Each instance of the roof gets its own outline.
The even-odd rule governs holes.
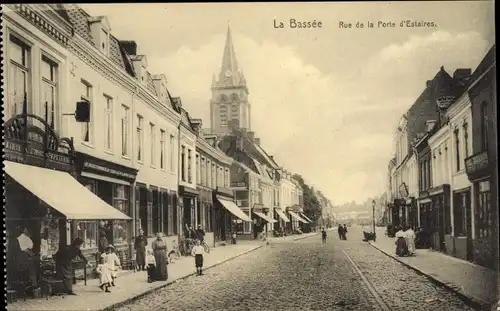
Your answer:
[[[89,19],[92,17],[83,9],[75,4],[66,5],[60,4],[51,4],[50,6],[63,18],[72,24],[75,33],[77,34],[94,47],[97,47],[90,28]],[[109,59],[116,65],[125,71],[129,76],[136,77],[132,61],[132,55],[128,55],[121,43],[116,37],[110,34],[109,37]],[[146,87],[149,92],[158,97],[150,72],[147,72],[147,83]],[[138,58],[135,55],[133,57]]]

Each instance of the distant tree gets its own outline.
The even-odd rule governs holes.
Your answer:
[[[322,207],[315,192],[313,188],[306,184],[304,179],[300,174],[295,174],[294,177],[302,188],[303,192],[303,196],[304,214],[314,222],[318,223],[317,222],[318,219],[321,218],[322,212]]]

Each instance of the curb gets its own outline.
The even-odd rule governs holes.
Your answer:
[[[320,234],[318,233],[313,233],[315,234],[311,234],[306,236],[301,236],[293,239],[293,241],[296,241],[304,239],[318,235]]]
[[[449,290],[461,297],[465,302],[477,310],[483,310],[488,311],[492,310],[493,305],[471,295],[468,295],[455,285],[445,281],[424,271],[421,269],[414,266],[383,250],[379,247],[371,242],[369,242],[370,245],[382,253],[391,258],[397,261],[407,267],[428,278],[432,282]]]
[[[190,277],[196,274],[196,272],[192,272],[188,274],[171,281],[167,281],[167,283],[162,285],[158,287],[152,288],[142,293],[126,299],[126,300],[119,302],[105,308],[97,310],[100,311],[111,311],[122,306],[132,302],[156,291],[164,288],[179,281]],[[204,270],[210,269],[249,253],[257,250],[263,247],[266,244],[262,244],[238,254],[234,256],[204,267]]]

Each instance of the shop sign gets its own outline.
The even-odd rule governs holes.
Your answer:
[[[7,121],[4,126],[5,136],[5,142],[4,155],[6,160],[42,167],[65,171],[72,171],[72,162],[73,145],[71,139],[59,139],[49,124],[39,117],[30,115],[19,115]],[[37,124],[44,124],[45,130],[35,125],[35,120]],[[60,149],[66,151],[64,154]],[[29,125],[25,126],[25,122]],[[27,132],[27,135],[23,134]]]
[[[93,157],[84,153],[78,152],[76,158],[78,169],[81,172],[90,172],[123,180],[128,182],[132,182],[135,180],[137,172],[135,169],[114,163],[101,159]]]

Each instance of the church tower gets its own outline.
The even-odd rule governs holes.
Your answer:
[[[246,80],[242,72],[238,67],[233,44],[230,27],[228,27],[221,67],[218,76],[213,76],[211,88],[212,92],[212,97],[210,102],[211,122],[211,134],[223,135],[230,133],[232,127],[247,129],[248,132],[251,129],[250,106],[248,99],[249,92],[246,84]]]

